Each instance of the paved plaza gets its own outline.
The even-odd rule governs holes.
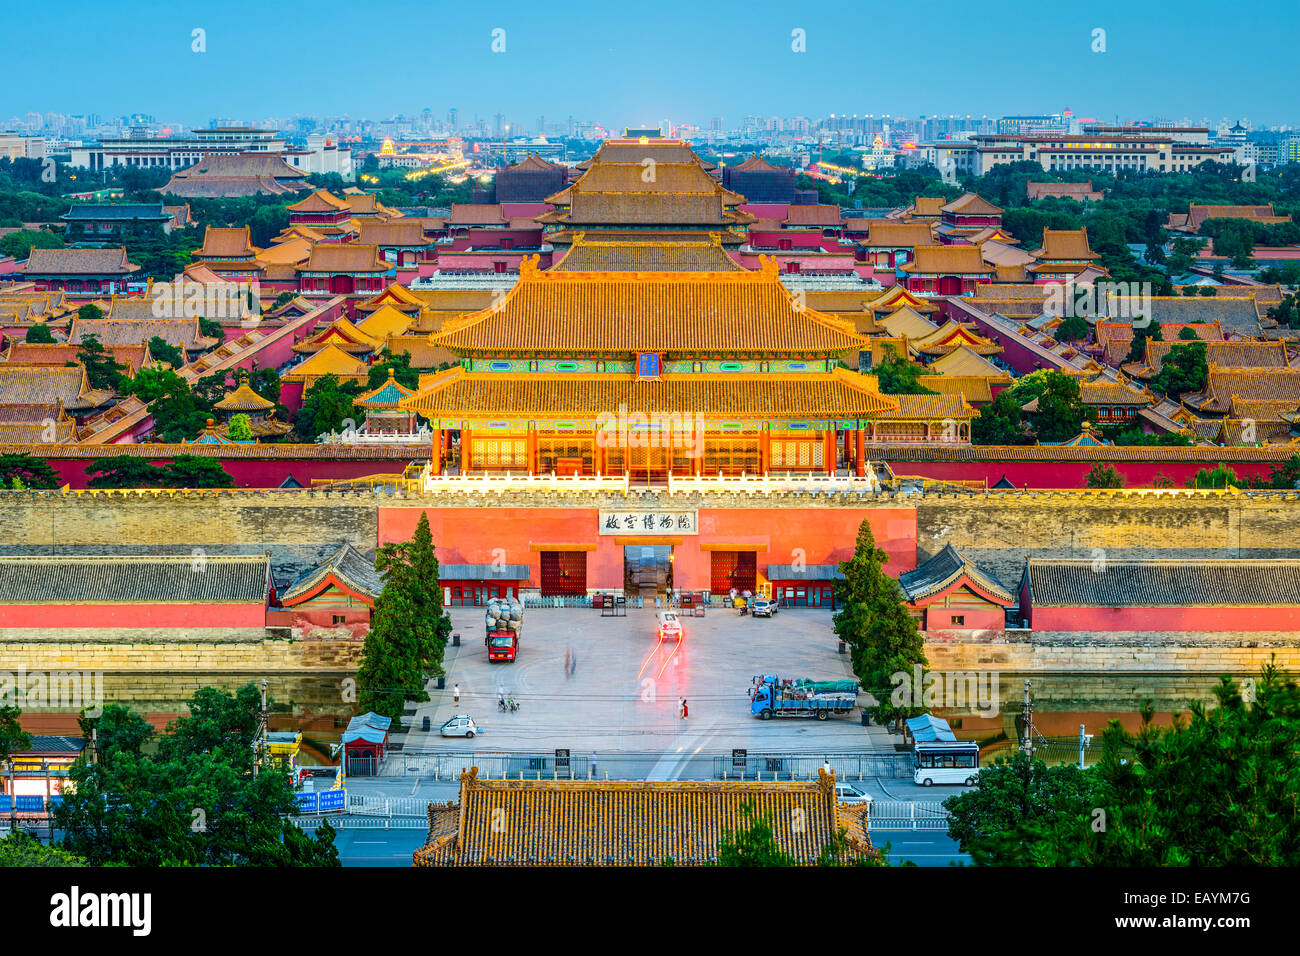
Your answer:
[[[403,749],[407,750],[542,752],[567,747],[575,754],[660,753],[665,764],[679,763],[698,753],[724,753],[738,747],[758,752],[813,753],[892,749],[892,739],[881,728],[861,726],[859,712],[830,720],[782,719],[762,721],[750,715],[748,692],[753,676],[764,673],[823,679],[852,677],[848,655],[838,654],[828,609],[786,609],[772,619],[742,617],[735,611],[711,608],[704,617],[682,617],[685,634],[680,646],[656,641],[656,610],[629,609],[625,617],[603,617],[598,609],[527,609],[518,659],[513,663],[488,663],[484,642],[483,608],[451,608],[454,629],[461,634],[462,647],[448,647],[446,690],[430,689],[431,701],[419,707]],[[440,738],[436,729],[453,713],[469,713],[483,730],[474,740]],[[498,688],[521,703],[518,713],[500,713],[497,706]],[[688,701],[689,718],[679,717],[679,699]],[[418,729],[425,714],[431,718],[431,734]],[[460,707],[453,705],[453,685],[461,690]],[[566,652],[575,664],[570,674],[565,671]]]

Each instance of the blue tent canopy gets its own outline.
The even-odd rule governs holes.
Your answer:
[[[906,724],[914,740],[918,742],[951,741],[956,741],[956,737],[946,720],[927,714],[914,718],[907,719]]]

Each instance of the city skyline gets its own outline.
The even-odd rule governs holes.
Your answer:
[[[115,116],[141,111],[196,127],[210,116],[418,116],[427,106],[437,115],[456,107],[465,121],[502,112],[531,126],[538,115],[569,116],[614,128],[662,121],[707,126],[711,117],[826,115],[970,116],[1057,113],[1066,109],[1107,121],[1141,117],[1251,119],[1257,128],[1300,122],[1300,103],[1282,60],[1256,55],[1260,19],[1300,26],[1300,12],[1280,2],[1264,3],[1251,23],[1217,22],[1213,32],[1202,26],[1215,9],[1204,1],[1184,5],[1176,22],[1161,12],[1106,2],[1070,12],[1025,7],[997,24],[955,4],[939,4],[938,28],[909,10],[875,10],[861,31],[770,3],[749,5],[742,14],[673,3],[657,8],[653,19],[583,1],[567,8],[565,17],[538,9],[441,11],[406,3],[375,29],[372,45],[338,25],[347,8],[330,0],[313,8],[318,18],[287,31],[247,31],[248,22],[265,22],[265,10],[247,0],[235,0],[219,12],[178,10],[141,2],[117,4],[112,21],[94,20],[100,9],[79,1],[51,10],[35,6],[13,9],[5,52],[16,70],[37,76],[48,62],[38,47],[15,38],[59,32],[62,68],[41,78],[41,103],[22,90],[0,94],[0,116],[21,116],[32,110]],[[915,64],[929,44],[944,50],[941,70],[924,71]],[[287,70],[310,70],[310,83],[286,82]],[[140,50],[148,52],[153,69],[138,70]],[[1218,63],[1233,64],[1228,83]],[[1198,73],[1183,69],[1185,63],[1205,65]]]

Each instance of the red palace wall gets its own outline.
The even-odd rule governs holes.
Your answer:
[[[665,538],[598,534],[598,508],[443,508],[426,510],[440,562],[460,564],[490,564],[495,560],[530,566],[529,587],[539,587],[541,551],[580,547],[587,552],[587,588],[592,589],[622,589],[624,582],[624,544],[674,544],[674,587],[686,590],[704,590],[710,588],[711,550],[757,550],[759,571],[771,564],[836,564],[851,556],[861,520],[869,519],[878,544],[891,558],[885,569],[894,576],[915,567],[917,523],[914,509],[783,508],[775,509],[699,509],[699,534]],[[379,543],[410,539],[421,513],[421,508],[380,507]]]
[[[1213,448],[1206,448],[1200,461],[1131,461],[1127,460],[1093,461],[977,461],[924,461],[891,459],[886,451],[882,456],[897,475],[918,476],[939,480],[986,481],[990,488],[1004,476],[1020,489],[1081,489],[1090,470],[1098,463],[1110,464],[1123,476],[1128,488],[1153,487],[1158,475],[1172,480],[1176,488],[1186,488],[1186,481],[1203,468],[1213,469],[1218,462]],[[1251,476],[1267,477],[1276,461],[1227,461],[1242,481]]]
[[[1033,629],[1040,631],[1130,631],[1147,632],[1170,631],[1300,631],[1300,608],[1276,607],[1176,607],[1088,608],[1037,607],[1028,615]]]
[[[401,475],[409,461],[398,459],[344,459],[272,458],[257,460],[242,458],[222,458],[218,454],[217,459],[234,480],[235,486],[241,488],[278,488],[291,475],[304,486],[310,486],[311,478],[332,479],[386,475]],[[97,460],[92,458],[61,459],[46,457],[50,464],[60,476],[60,480],[75,489],[84,489],[88,487],[87,467]],[[149,460],[156,465],[167,464],[172,459],[165,457]]]
[[[263,603],[206,605],[192,604],[115,604],[23,605],[13,604],[0,606],[0,628],[83,628],[92,627],[140,629],[147,628],[258,628],[266,626],[266,608]]]

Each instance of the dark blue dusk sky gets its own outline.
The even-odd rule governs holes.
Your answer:
[[[876,4],[603,0],[359,3],[355,1],[213,0],[203,3],[158,0],[7,3],[0,43],[9,80],[0,92],[0,120],[32,110],[111,115],[140,112],[195,125],[217,116],[249,120],[305,114],[382,118],[429,108],[439,117],[455,106],[466,121],[498,112],[531,128],[539,115],[625,125],[706,121],[722,115],[730,126],[746,114],[817,117],[833,113],[997,115],[1072,110],[1079,116],[1208,120],[1247,117],[1257,126],[1300,123],[1293,43],[1300,20],[1298,0],[1150,2],[897,2]],[[191,53],[192,29],[206,30],[207,53]],[[506,53],[491,53],[491,31],[506,30]],[[793,29],[806,30],[807,53],[791,52]],[[1093,28],[1105,29],[1106,53],[1091,52]]]

